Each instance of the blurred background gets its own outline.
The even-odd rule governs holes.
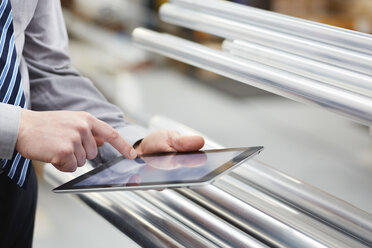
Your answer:
[[[62,3],[66,24],[70,39],[70,53],[73,65],[99,88],[109,101],[121,107],[129,119],[146,127],[151,117],[158,115],[164,116],[194,128],[213,140],[225,146],[248,146],[261,145],[265,146],[265,150],[258,159],[287,174],[317,187],[366,211],[372,213],[372,134],[367,127],[340,116],[318,108],[301,104],[261,90],[179,62],[144,51],[132,44],[130,34],[135,27],[142,26],[163,32],[171,33],[219,49],[222,40],[211,35],[167,24],[160,21],[157,14],[159,6],[166,1],[135,0],[63,0]],[[109,247],[136,247],[137,245],[88,208],[70,196],[53,194],[50,187],[40,177],[39,202],[36,224],[34,247],[41,247],[101,247],[105,245]],[[234,2],[367,33],[372,33],[372,0],[236,0]]]

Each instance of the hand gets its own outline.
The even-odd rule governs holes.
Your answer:
[[[22,109],[20,124],[16,145],[16,150],[23,156],[29,159],[52,163],[58,170],[66,172],[72,172],[76,170],[77,166],[83,166],[87,159],[93,159],[98,155],[97,146],[101,146],[104,142],[108,142],[123,155],[130,159],[134,159],[137,155],[133,147],[122,138],[117,131],[106,123],[97,119],[88,113],[84,112],[68,111],[59,111],[39,112]]]
[[[177,152],[196,151],[200,149],[204,146],[204,139],[199,136],[181,136],[178,132],[174,131],[165,130],[157,131],[151,133],[142,140],[139,145],[135,147],[137,154],[147,154],[163,152]]]

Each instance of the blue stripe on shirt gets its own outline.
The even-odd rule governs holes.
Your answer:
[[[26,175],[27,175],[27,170],[30,163],[30,160],[28,159],[26,159],[23,165],[22,169],[21,174],[17,183],[20,187],[22,187],[24,183]]]
[[[13,161],[11,168],[8,174],[8,178],[9,176],[12,180],[14,175],[14,174],[18,165],[20,159],[22,158],[20,154],[18,152],[14,160]]]

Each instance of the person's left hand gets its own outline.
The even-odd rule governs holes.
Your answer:
[[[181,136],[178,132],[174,131],[166,130],[161,130],[159,131],[155,131],[151,133],[142,140],[135,148],[138,155],[155,153],[164,152],[177,152],[196,151],[200,149],[204,146],[204,141],[203,137],[199,136]]]

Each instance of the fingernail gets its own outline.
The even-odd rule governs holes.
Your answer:
[[[133,149],[131,149],[130,154],[131,158],[134,158],[132,159],[136,158],[137,154],[137,152]]]

